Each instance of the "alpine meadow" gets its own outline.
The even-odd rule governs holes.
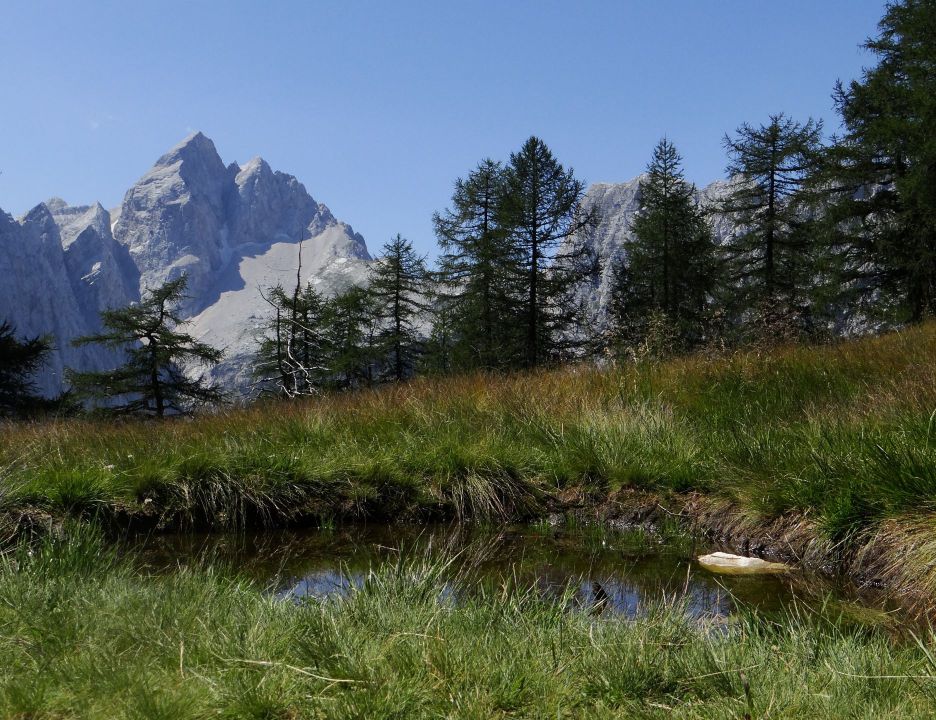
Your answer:
[[[27,6],[0,11],[13,29],[0,74],[26,113],[0,128],[0,201],[12,203],[56,167],[76,195],[96,192],[180,124],[187,137],[160,156],[112,209],[51,198],[16,217],[0,212],[0,718],[936,718],[936,0],[704,8],[694,3],[463,3],[434,9],[291,2],[163,7],[75,8],[51,2],[46,18]],[[363,235],[268,160],[228,161],[192,121],[215,125],[233,151],[269,136],[275,162],[292,161],[317,182],[334,176],[336,206],[388,240],[372,255]],[[579,168],[625,167],[613,154],[638,142],[643,172],[630,182],[588,184]],[[823,80],[833,116],[803,114],[826,67],[853,67],[853,77]],[[718,140],[723,179],[696,186],[696,155]],[[863,65],[836,64],[841,33],[861,25],[870,7],[878,25],[848,40]],[[92,149],[101,156],[72,178],[70,163]],[[623,57],[641,64],[607,82]],[[439,189],[437,169],[457,178]],[[94,30],[102,46],[77,41]],[[313,152],[296,149],[318,132]]]

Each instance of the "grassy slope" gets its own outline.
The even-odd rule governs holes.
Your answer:
[[[652,609],[638,622],[593,616],[538,599],[536,594],[466,598],[456,606],[445,601],[445,561],[415,558],[382,568],[346,599],[298,605],[276,600],[248,582],[214,569],[186,569],[167,575],[147,576],[115,557],[86,531],[32,552],[0,559],[0,716],[19,718],[173,718],[526,717],[715,718],[736,717],[883,718],[928,717],[936,703],[936,663],[926,650],[936,639],[930,634],[896,643],[875,629],[858,629],[799,616],[777,625],[747,615],[728,628],[695,626],[684,620],[677,605]]]
[[[661,491],[697,490],[730,500],[756,518],[805,512],[825,536],[837,542],[889,518],[913,516],[916,527],[928,528],[936,498],[936,323],[899,333],[821,348],[790,348],[717,359],[690,358],[654,366],[602,371],[580,367],[505,378],[479,376],[414,382],[405,386],[289,404],[278,403],[180,422],[115,425],[84,420],[4,428],[0,447],[0,476],[7,488],[4,505],[36,505],[56,512],[122,505],[190,513],[212,522],[233,522],[246,515],[363,513],[396,517],[403,513],[516,514],[542,508],[544,499],[578,486],[604,494],[625,486]]]
[[[584,486],[600,497],[624,486],[664,492],[694,489],[761,519],[805,513],[818,532],[836,541],[862,532],[901,557],[936,557],[933,503],[936,496],[936,324],[903,333],[820,349],[791,349],[719,360],[689,359],[658,366],[605,372],[574,369],[517,377],[424,381],[376,392],[234,411],[189,422],[121,425],[79,421],[2,428],[0,466],[7,508],[29,504],[57,513],[122,506],[191,513],[227,523],[260,506],[270,512],[444,512],[507,513],[541,508],[546,499]],[[69,533],[29,556],[24,549],[0,557],[0,711],[3,717],[565,717],[786,717],[925,717],[936,703],[932,634],[922,644],[893,642],[879,630],[850,628],[802,616],[777,625],[748,616],[725,632],[688,625],[677,608],[660,608],[638,622],[590,617],[529,596],[467,600],[454,607],[438,603],[443,584],[439,563],[416,563],[383,570],[345,601],[297,606],[274,600],[255,585],[212,567],[151,576],[110,555],[93,536]]]

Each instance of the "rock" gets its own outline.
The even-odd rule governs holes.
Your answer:
[[[65,367],[84,367],[104,358],[92,347],[76,348],[70,344],[71,339],[86,331],[86,322],[70,278],[58,227],[51,212],[43,203],[17,221],[0,210],[0,321],[10,321],[18,337],[52,336],[55,346],[42,373],[36,378],[37,390],[48,396],[56,395],[61,390]]]
[[[246,386],[257,333],[268,311],[258,289],[277,283],[293,286],[302,243],[302,279],[327,294],[365,279],[371,260],[363,238],[312,197],[295,177],[274,170],[259,157],[242,166],[223,163],[211,140],[197,132],[170,150],[127,192],[121,207],[110,213],[98,204],[74,208],[56,197],[41,204],[17,221],[0,211],[0,318],[15,324],[18,336],[53,335],[56,349],[38,380],[42,392],[51,396],[63,390],[63,369],[98,370],[116,366],[119,356],[98,346],[72,347],[71,339],[100,330],[99,311],[138,301],[142,292],[187,273],[187,297],[180,314],[192,322],[187,331],[226,352],[224,362],[211,372],[231,390]]]
[[[714,573],[739,575],[750,574],[776,573],[785,572],[793,568],[787,564],[767,561],[759,558],[740,556],[722,552],[716,552],[708,555],[699,556],[697,560],[702,567]]]

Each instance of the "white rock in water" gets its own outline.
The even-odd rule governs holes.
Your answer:
[[[767,561],[759,558],[740,556],[722,552],[716,552],[708,555],[698,556],[698,562],[702,567],[712,572],[724,574],[751,574],[784,572],[792,568],[787,564]]]

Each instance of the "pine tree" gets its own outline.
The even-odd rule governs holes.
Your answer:
[[[398,235],[384,245],[382,255],[372,268],[370,275],[369,290],[382,321],[380,341],[387,355],[387,375],[397,381],[403,381],[413,372],[419,352],[420,338],[416,323],[419,315],[425,308],[425,298],[427,279],[425,260],[416,254],[410,241]]]
[[[611,316],[619,337],[626,343],[639,342],[646,337],[651,316],[659,315],[653,326],[666,325],[671,326],[676,346],[669,351],[685,350],[701,341],[704,335],[704,316],[715,281],[715,250],[709,228],[695,201],[695,188],[685,180],[679,155],[674,145],[665,138],[656,145],[645,179],[640,182],[640,208],[633,225],[633,238],[625,244],[623,261],[627,268],[616,268],[612,281]]]
[[[800,230],[804,220],[803,208],[796,201],[808,175],[815,166],[821,144],[822,124],[811,119],[802,125],[781,114],[771,116],[768,124],[756,128],[744,123],[733,138],[725,135],[724,144],[730,160],[726,172],[734,181],[734,189],[717,210],[733,219],[739,230],[722,245],[725,262],[724,288],[728,306],[737,314],[766,308],[793,316],[804,313],[808,304],[808,291],[814,270],[808,234]]]
[[[507,230],[517,258],[514,277],[523,331],[523,365],[534,367],[555,359],[580,342],[570,330],[582,317],[582,309],[573,297],[574,288],[593,275],[597,260],[586,239],[586,233],[596,225],[595,213],[582,207],[585,185],[575,177],[573,169],[564,169],[541,139],[531,136],[517,153],[512,153],[506,173],[501,223]]]
[[[37,388],[33,377],[46,361],[51,350],[51,343],[48,338],[40,337],[17,339],[14,326],[4,320],[0,325],[0,417],[5,416],[24,417],[47,407],[50,402],[37,394]]]
[[[102,410],[110,414],[139,414],[162,417],[168,414],[189,414],[196,405],[220,402],[222,396],[220,389],[203,378],[190,378],[185,371],[195,365],[214,365],[222,359],[222,352],[178,330],[184,322],[174,308],[184,297],[186,278],[182,276],[150,292],[142,302],[125,308],[108,310],[101,313],[103,333],[77,338],[75,345],[102,344],[109,348],[125,350],[127,360],[124,365],[105,372],[70,372],[69,379],[78,398],[104,402]]]
[[[514,347],[516,304],[510,293],[511,270],[516,265],[516,256],[508,235],[500,224],[504,187],[504,170],[500,163],[486,158],[467,178],[456,181],[451,208],[432,217],[442,252],[436,276],[437,303],[445,312],[447,346],[451,363],[461,369],[505,367],[511,363],[510,355]]]
[[[876,66],[864,71],[862,78],[846,85],[838,83],[834,96],[845,130],[828,153],[823,171],[817,174],[816,185],[828,192],[824,213],[829,231],[828,240],[847,302],[860,299],[880,301],[896,310],[898,319],[917,321],[936,311],[936,97],[936,0],[904,0],[889,3],[879,25],[879,34],[862,45],[879,58]]]

